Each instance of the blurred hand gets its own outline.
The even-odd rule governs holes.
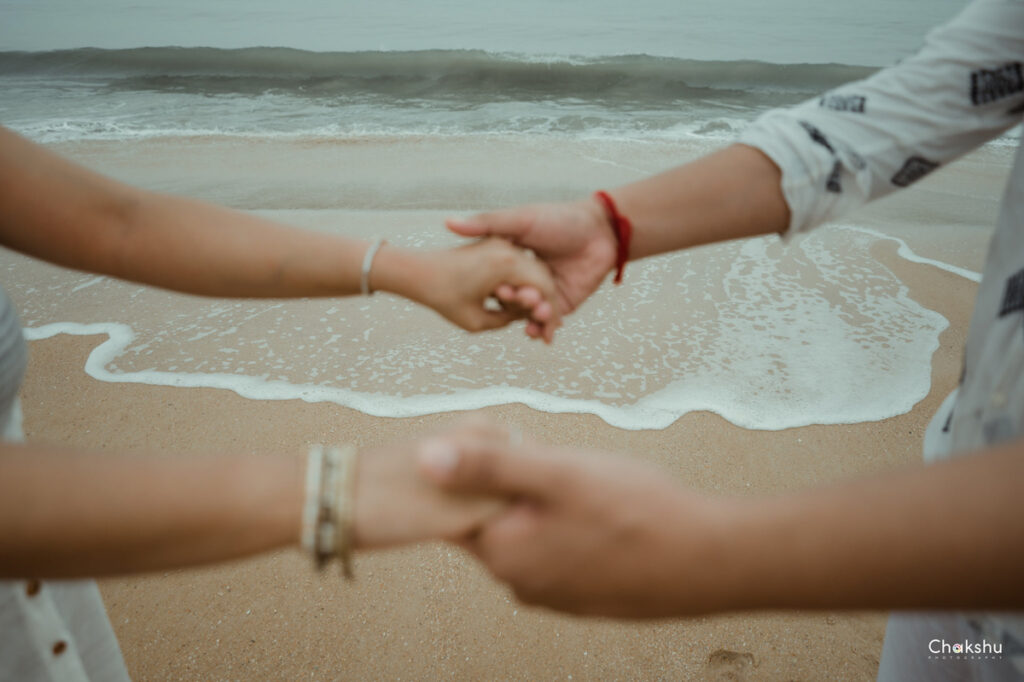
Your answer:
[[[458,494],[494,495],[510,500],[512,505],[460,541],[500,580],[507,582],[522,601],[572,613],[630,617],[662,617],[701,612],[718,605],[709,575],[723,570],[716,562],[717,546],[729,538],[719,527],[724,503],[689,493],[664,472],[632,460],[590,452],[556,448],[534,443],[512,449],[506,440],[464,436],[458,439],[444,437],[427,441],[422,446],[419,458],[424,475],[446,490]]]
[[[615,263],[617,248],[616,238],[602,207],[593,199],[583,201],[532,205],[475,215],[466,219],[451,219],[445,222],[451,231],[466,237],[498,236],[531,250],[549,266],[554,276],[556,295],[556,312],[560,317],[571,313],[596,290]],[[497,298],[507,305],[527,306],[538,296],[527,287],[502,286],[496,290]],[[548,324],[534,322],[528,323],[527,332],[531,337],[541,337],[552,330]]]
[[[426,303],[452,322],[470,331],[481,331],[502,327],[517,319],[527,318],[545,340],[550,342],[562,316],[555,305],[556,290],[550,269],[529,251],[515,246],[503,239],[492,238],[481,240],[452,249],[425,254],[432,274],[431,283],[422,294]],[[523,293],[501,302],[501,309],[486,310],[486,301],[504,286]]]
[[[416,455],[422,448],[420,440],[411,440],[362,451],[359,455],[355,489],[355,546],[360,549],[379,548],[435,539],[449,539],[461,537],[504,508],[507,502],[503,499],[468,493],[447,494],[423,479],[417,471]],[[468,439],[495,441],[508,440],[508,432],[504,428],[475,422],[465,422],[461,426],[440,432],[445,441],[459,445]]]

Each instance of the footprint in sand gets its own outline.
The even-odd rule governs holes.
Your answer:
[[[711,653],[705,665],[705,671],[708,680],[725,681],[735,681],[746,680],[756,666],[754,656],[750,653],[720,649]]]

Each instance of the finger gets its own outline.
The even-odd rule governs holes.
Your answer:
[[[446,527],[437,534],[438,539],[447,540],[456,540],[470,538],[476,536],[490,521],[503,515],[511,504],[511,499],[497,498],[490,496],[470,496],[445,494],[445,504],[450,510],[450,515],[445,519]]]
[[[541,301],[534,307],[530,316],[532,320],[543,323],[552,319],[554,313],[553,306],[548,301]]]
[[[549,269],[543,262],[532,260],[521,260],[516,263],[515,270],[506,277],[509,282],[517,287],[516,294],[516,301],[521,307],[529,309],[534,308],[544,302],[549,304],[546,310],[550,311],[545,319],[537,319],[538,322],[559,324],[561,316],[558,307],[554,304],[557,300],[557,293]]]
[[[503,303],[508,304],[516,302],[516,288],[508,284],[500,284],[494,292],[496,298]]]
[[[445,221],[446,227],[453,232],[462,236],[471,237],[478,237],[491,235],[498,236],[514,241],[522,237],[528,232],[533,220],[532,215],[523,209],[508,210],[477,214],[466,218],[450,218]]]
[[[546,322],[542,326],[542,334],[547,344],[553,343],[554,335],[557,330],[563,325],[563,318],[559,318],[555,319],[552,319]]]
[[[543,298],[541,293],[536,287],[527,285],[519,288],[515,293],[515,300],[522,308],[532,309],[542,302]]]
[[[525,329],[526,335],[532,339],[539,339],[543,341],[547,344],[553,343],[554,335],[558,328],[562,326],[560,320],[544,319],[538,320],[537,317],[546,317],[542,314],[538,315],[535,310],[527,324]]]
[[[499,580],[508,582],[517,590],[523,582],[532,578],[537,565],[537,557],[533,556],[538,549],[538,524],[541,519],[537,505],[527,500],[520,499],[506,506],[503,512],[487,521],[473,537],[469,549],[492,573]]]
[[[523,307],[517,299],[514,291],[510,299],[505,299],[497,296],[497,291],[495,291],[495,295],[490,298],[499,304],[501,309],[519,319],[526,318],[532,318],[534,314],[534,309],[527,307]]]
[[[545,343],[549,345],[553,343],[553,340],[556,327],[555,325],[550,323],[542,325],[542,337]]]
[[[419,445],[417,459],[421,472],[430,480],[448,490],[498,496],[521,496],[535,500],[543,500],[550,497],[552,490],[566,485],[564,469],[557,459],[534,454],[538,446],[512,448],[505,439],[492,439],[439,437],[426,440]]]
[[[491,289],[488,293],[494,296],[507,310],[520,316],[531,315],[534,308],[546,300],[550,305],[546,310],[552,311],[552,316],[557,318],[559,314],[555,305],[557,291],[551,271],[545,263],[537,260],[532,251],[511,246],[509,242],[499,237],[489,237],[478,242],[474,247],[491,258]]]
[[[554,306],[549,302],[543,299],[541,293],[533,287],[523,287],[519,289],[503,283],[494,291],[494,297],[509,311],[526,316],[537,322],[544,323],[552,319],[554,315]]]
[[[504,310],[486,310],[481,308],[473,311],[471,317],[469,324],[466,328],[469,331],[474,332],[488,331],[501,328],[518,319],[520,319],[524,316],[514,311]]]

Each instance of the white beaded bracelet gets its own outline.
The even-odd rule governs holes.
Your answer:
[[[325,448],[316,444],[310,448],[307,465],[306,488],[306,498],[303,514],[302,547],[313,556],[316,567],[321,568],[333,558],[340,558],[343,573],[346,578],[352,578],[351,555],[353,546],[355,475],[357,451],[352,445]]]
[[[318,445],[314,445],[309,448],[307,459],[305,497],[305,501],[302,518],[302,531],[301,536],[302,548],[311,554],[315,554],[316,548],[316,536],[323,464],[323,448]]]

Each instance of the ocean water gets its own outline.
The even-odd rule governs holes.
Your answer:
[[[914,53],[928,28],[950,17],[964,4],[958,0],[870,0],[860,3],[759,2],[754,0],[468,2],[197,2],[0,0],[0,123],[102,170],[154,189],[189,194],[310,227],[427,248],[454,243],[438,228],[444,213],[537,199],[556,199],[634,179],[725,143],[762,111],[797,102]],[[723,245],[630,265],[628,286],[604,290],[568,321],[553,349],[525,342],[519,329],[468,337],[411,304],[386,298],[288,303],[189,299],[99,278],[45,269],[28,273],[16,259],[0,259],[31,339],[62,333],[106,333],[111,339],[93,352],[85,371],[104,381],[226,388],[252,398],[328,400],[382,416],[404,416],[514,402],[553,412],[589,412],[622,429],[663,428],[691,410],[712,410],[741,426],[760,429],[877,420],[907,411],[929,392],[932,354],[948,321],[914,301],[898,277],[874,257],[880,245],[899,243],[902,257],[976,279],[975,273],[914,254],[906,243],[851,221],[784,246],[773,238]]]
[[[220,133],[245,136],[279,135],[325,137],[422,134],[439,135],[522,133],[655,138],[728,137],[766,108],[794,103],[914,53],[929,28],[955,15],[963,0],[869,0],[857,3],[739,0],[636,0],[627,4],[605,0],[530,0],[514,3],[466,0],[424,3],[396,0],[362,3],[307,0],[292,3],[183,0],[175,3],[102,0],[84,3],[67,0],[3,0],[0,4],[0,121],[36,139],[47,141]]]
[[[9,280],[31,340],[61,334],[106,334],[110,338],[91,354],[85,369],[97,379],[113,382],[228,389],[252,399],[294,399],[335,402],[379,416],[402,417],[516,402],[554,413],[591,413],[622,429],[666,428],[686,412],[708,409],[745,428],[778,429],[814,424],[871,421],[906,412],[929,392],[932,355],[947,319],[915,302],[902,282],[871,253],[879,238],[853,225],[826,227],[786,248],[777,239],[763,238],[669,256],[629,266],[629,286],[607,291],[585,306],[560,333],[553,348],[526,341],[518,328],[477,336],[453,332],[445,322],[414,304],[386,297],[300,302],[189,299],[86,274],[71,280],[57,269]],[[390,228],[391,242],[416,248],[442,246],[446,241],[441,232]],[[130,313],[117,321],[97,320],[96,311],[122,308]],[[302,223],[300,216],[270,211],[269,216]]]

